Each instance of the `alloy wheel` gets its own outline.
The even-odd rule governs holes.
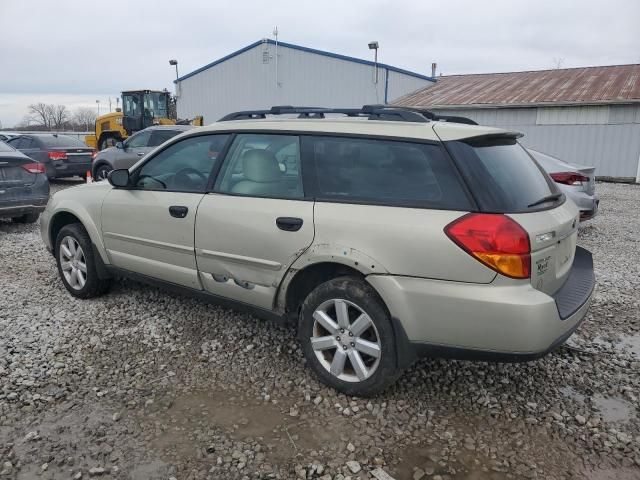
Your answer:
[[[67,283],[75,290],[80,290],[85,286],[87,279],[87,268],[85,255],[82,248],[75,238],[69,236],[65,236],[60,244],[60,264],[62,272]]]
[[[370,316],[360,307],[354,303],[343,299],[332,299],[322,303],[313,313],[314,324],[310,341],[316,357],[322,366],[332,375],[343,381],[352,382],[361,382],[372,376],[379,365],[382,352],[382,346],[379,334]]]

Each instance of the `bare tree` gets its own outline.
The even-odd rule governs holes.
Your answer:
[[[87,131],[91,130],[92,127],[96,120],[97,116],[95,109],[87,107],[80,107],[75,110],[73,116],[73,120],[79,127],[83,128]]]
[[[65,123],[69,120],[69,112],[64,104],[62,105],[48,105],[47,108],[50,118],[50,126],[58,130],[64,128]]]
[[[31,122],[35,123],[42,126],[46,129],[51,129],[51,117],[50,112],[52,106],[41,102],[36,104],[31,104],[28,106],[29,110],[29,114]]]
[[[560,69],[563,67],[565,60],[565,59],[561,57],[554,57],[552,60],[552,65],[553,65],[555,69]]]

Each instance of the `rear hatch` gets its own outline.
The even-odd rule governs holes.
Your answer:
[[[530,245],[531,269],[530,280],[533,287],[551,295],[558,291],[567,279],[572,266],[575,254],[579,216],[578,210],[572,202],[568,202],[553,181],[517,142],[517,134],[506,132],[496,132],[475,137],[452,141],[444,141],[445,145],[458,165],[470,188],[481,212],[506,215],[518,223],[528,233]]]

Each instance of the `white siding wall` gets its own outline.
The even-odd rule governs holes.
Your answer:
[[[389,78],[387,90],[387,102],[389,103],[402,96],[415,91],[428,85],[433,85],[433,82],[412,76],[411,76],[390,70],[388,72]]]
[[[196,115],[203,115],[206,123],[211,123],[228,113],[239,110],[267,108],[274,105],[289,105],[343,107],[359,107],[365,104],[384,103],[386,69],[380,67],[377,86],[373,81],[374,67],[280,46],[278,48],[278,87],[276,83],[275,46],[271,44],[262,44],[181,81],[178,87],[178,115],[182,118],[190,118]],[[391,71],[388,89],[397,97],[433,82],[404,75]]]
[[[640,105],[610,105],[606,106],[517,108],[454,109],[438,109],[439,113],[466,116],[484,125],[495,126],[522,132],[526,135],[520,140],[524,145],[555,156],[570,162],[596,166],[596,175],[626,178],[635,178],[640,172]]]

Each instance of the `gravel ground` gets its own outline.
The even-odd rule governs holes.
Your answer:
[[[571,340],[571,348],[562,348],[541,360],[523,365],[424,360],[409,369],[392,389],[376,399],[349,398],[320,385],[305,367],[303,357],[291,331],[244,314],[173,295],[129,281],[118,281],[110,293],[99,299],[79,302],[68,295],[58,278],[53,258],[44,251],[37,226],[0,223],[0,478],[19,479],[189,479],[320,478],[324,480],[357,479],[456,479],[555,478],[640,479],[640,240],[640,186],[600,184],[601,214],[581,230],[579,243],[593,252],[597,271],[597,292],[586,323]],[[59,182],[53,189],[67,188],[72,182]]]

